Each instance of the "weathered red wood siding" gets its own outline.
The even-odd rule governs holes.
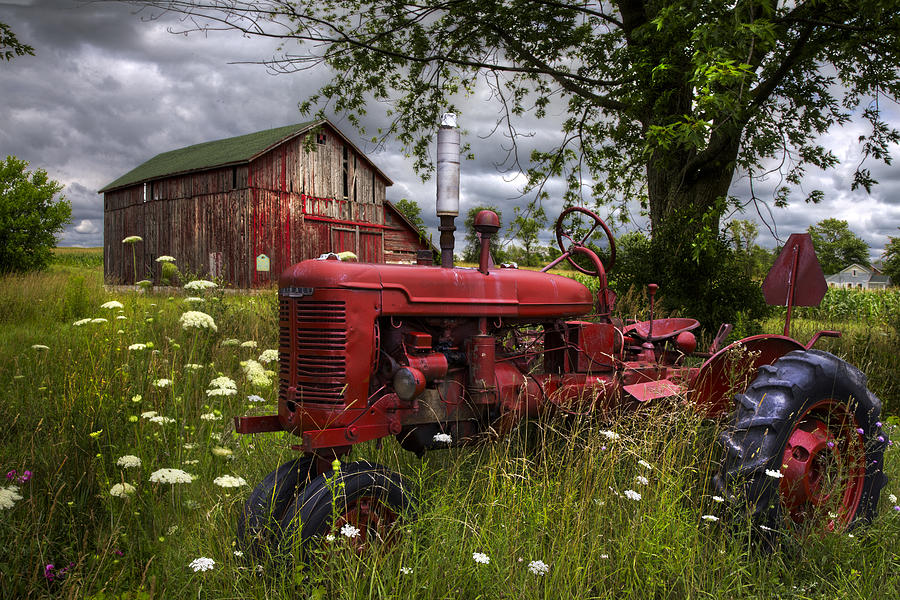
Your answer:
[[[223,279],[239,288],[271,285],[289,265],[331,251],[351,250],[364,262],[414,261],[416,249],[426,247],[401,219],[385,224],[385,192],[387,183],[370,162],[327,125],[322,127],[323,143],[308,144],[302,135],[281,144],[246,164],[174,176],[148,183],[146,201],[144,197],[144,183],[105,193],[104,247],[105,277],[111,283],[133,283],[131,246],[121,243],[126,236],[139,235],[144,241],[135,245],[138,278],[158,282],[162,266],[154,260],[161,255],[173,255],[179,269],[210,277],[210,255],[220,254]],[[257,271],[256,257],[264,253],[270,260],[270,271]]]
[[[388,204],[384,204],[383,210],[385,227],[384,232],[384,261],[390,263],[403,263],[412,264],[416,262],[417,251],[421,249],[430,249],[430,245],[425,241],[421,239],[417,231],[393,208]]]

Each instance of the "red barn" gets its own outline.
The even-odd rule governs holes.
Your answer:
[[[136,235],[144,240],[134,245],[137,278],[158,281],[160,266],[155,259],[166,254],[175,258],[178,269],[225,280],[235,287],[246,288],[270,285],[288,265],[329,252],[353,251],[361,262],[414,262],[417,249],[435,250],[429,241],[422,239],[413,226],[385,198],[385,189],[393,182],[332,124],[325,120],[288,126],[200,144],[159,154],[101,189],[104,196],[104,266],[108,283],[133,283],[132,246],[121,242],[125,237]]]

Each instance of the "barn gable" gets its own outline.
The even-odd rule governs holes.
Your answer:
[[[354,251],[364,262],[381,262],[408,255],[408,239],[401,252],[394,252],[395,225],[384,225],[385,189],[392,181],[327,120],[288,126],[196,145],[159,154],[104,187],[105,276],[109,282],[130,282],[134,279],[131,249],[120,242],[129,235],[140,235],[144,241],[135,246],[138,278],[159,279],[160,265],[154,260],[161,255],[174,256],[179,269],[222,279],[237,287],[252,287],[271,284],[291,264],[330,251]],[[431,245],[418,241],[423,249]]]

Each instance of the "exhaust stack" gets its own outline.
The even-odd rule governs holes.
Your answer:
[[[446,268],[453,268],[453,263],[455,220],[459,213],[460,136],[455,113],[446,113],[441,116],[441,123],[437,135],[436,211],[440,221],[441,267]]]

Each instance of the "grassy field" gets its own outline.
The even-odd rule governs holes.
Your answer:
[[[290,560],[249,563],[234,554],[235,522],[248,493],[269,471],[295,455],[288,447],[297,439],[283,434],[233,435],[233,415],[274,412],[277,386],[253,384],[240,363],[256,359],[277,344],[277,309],[275,293],[251,296],[206,294],[200,302],[177,296],[105,293],[97,251],[69,251],[47,273],[0,279],[0,466],[9,476],[0,510],[0,598],[674,598],[894,598],[900,596],[900,514],[887,496],[900,494],[900,455],[893,445],[885,456],[890,479],[874,523],[866,529],[787,538],[775,553],[753,544],[754,533],[721,512],[707,486],[715,460],[716,426],[673,404],[662,403],[611,422],[545,420],[523,426],[495,445],[431,452],[420,460],[389,441],[357,447],[352,458],[377,461],[407,476],[418,496],[417,519],[404,524],[394,546],[357,555],[341,537],[316,549],[314,567],[305,570]],[[794,335],[804,341],[817,327],[844,329],[845,337],[820,343],[868,372],[870,388],[884,400],[887,429],[899,438],[900,386],[896,372],[898,335],[886,315],[853,316],[810,315],[796,320]],[[214,318],[218,331],[184,329],[178,320],[186,310],[202,310]],[[191,484],[152,483],[151,474],[160,468],[180,468],[195,476]],[[237,382],[235,395],[207,395],[211,381],[223,375]],[[225,474],[245,479],[246,485],[223,488],[214,482]],[[215,561],[211,570],[196,573],[188,564],[203,556]],[[139,458],[140,466],[124,467],[117,463],[126,454]],[[536,560],[550,566],[542,576],[528,568]],[[130,484],[134,493],[119,497],[109,492]],[[780,333],[780,321],[773,318],[764,328]],[[489,563],[475,562],[472,553],[484,553]],[[101,308],[114,299],[122,308]]]

